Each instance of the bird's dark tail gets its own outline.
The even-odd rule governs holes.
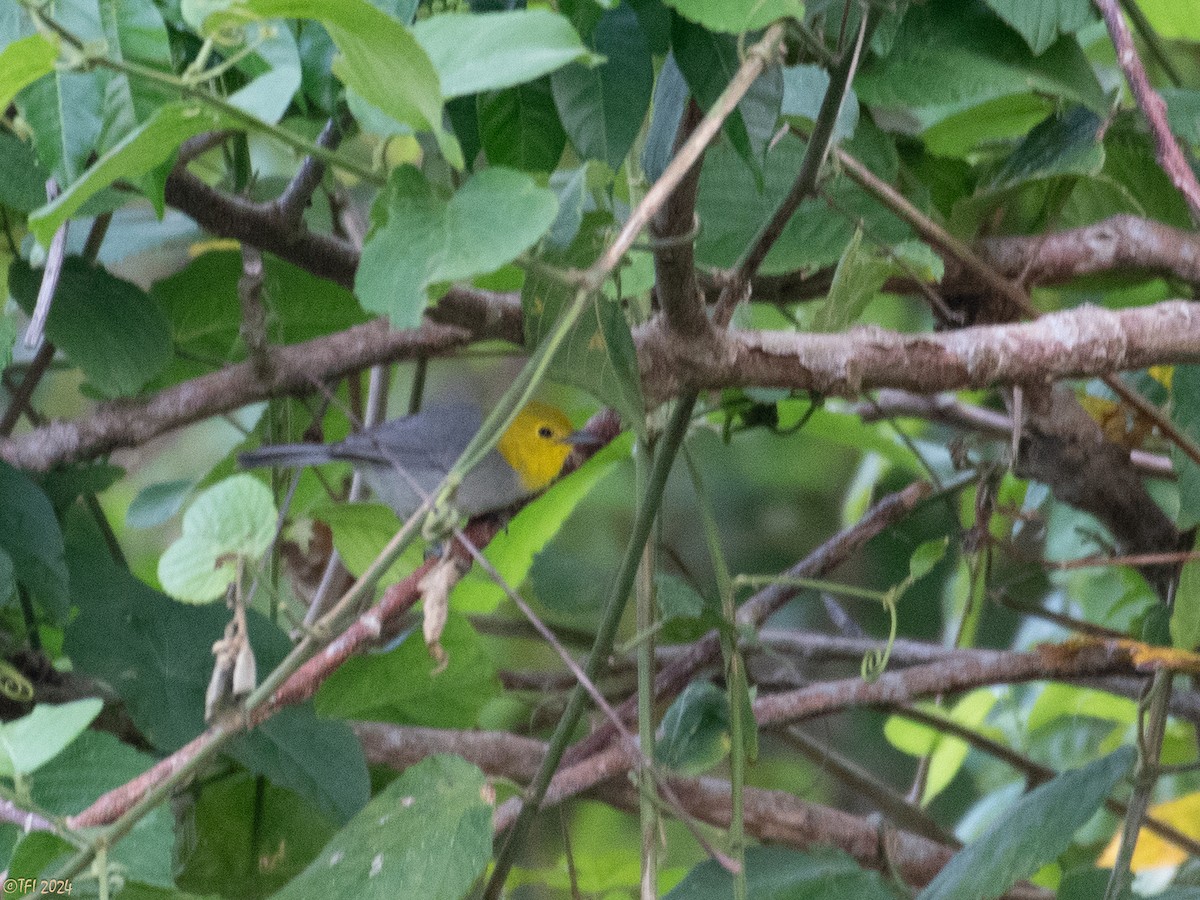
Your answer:
[[[243,468],[251,468],[268,466],[291,467],[313,465],[328,462],[333,458],[327,445],[315,444],[306,444],[267,445],[246,453],[239,454],[238,461]]]

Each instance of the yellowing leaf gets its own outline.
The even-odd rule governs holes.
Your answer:
[[[1186,851],[1143,827],[1139,833],[1130,868],[1133,872],[1179,865],[1187,859]],[[1200,792],[1195,792],[1151,807],[1149,812],[1152,817],[1169,825],[1191,838],[1200,840]],[[1102,868],[1110,868],[1115,864],[1120,838],[1118,830],[1095,864]]]
[[[1160,366],[1151,366],[1148,371],[1151,377],[1165,387],[1171,389],[1174,371],[1174,366]]]

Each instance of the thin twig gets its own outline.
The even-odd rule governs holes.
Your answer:
[[[1118,0],[1094,0],[1103,17],[1117,54],[1117,59],[1129,85],[1134,99],[1146,118],[1155,141],[1157,161],[1172,183],[1185,199],[1194,224],[1200,225],[1200,183],[1171,132],[1166,116],[1166,107],[1162,98],[1151,85],[1121,12]]]

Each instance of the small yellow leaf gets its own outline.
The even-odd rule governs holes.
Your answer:
[[[1179,865],[1187,859],[1186,851],[1143,827],[1140,831],[1131,864],[1132,871],[1137,872],[1144,870]],[[1200,840],[1200,792],[1195,792],[1154,806],[1149,810],[1152,817],[1171,826],[1191,838]],[[1119,830],[1095,864],[1102,868],[1111,868],[1115,863],[1120,841]]]
[[[1148,371],[1152,378],[1168,389],[1171,389],[1174,367],[1159,365],[1150,367]]]
[[[241,245],[236,239],[209,239],[193,242],[188,247],[188,256],[194,259],[199,257],[206,253],[222,251],[239,250]]]

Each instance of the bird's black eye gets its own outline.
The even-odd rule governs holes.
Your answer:
[[[542,425],[538,430],[538,434],[541,438],[548,439],[552,437],[553,433],[552,429],[548,426]]]

